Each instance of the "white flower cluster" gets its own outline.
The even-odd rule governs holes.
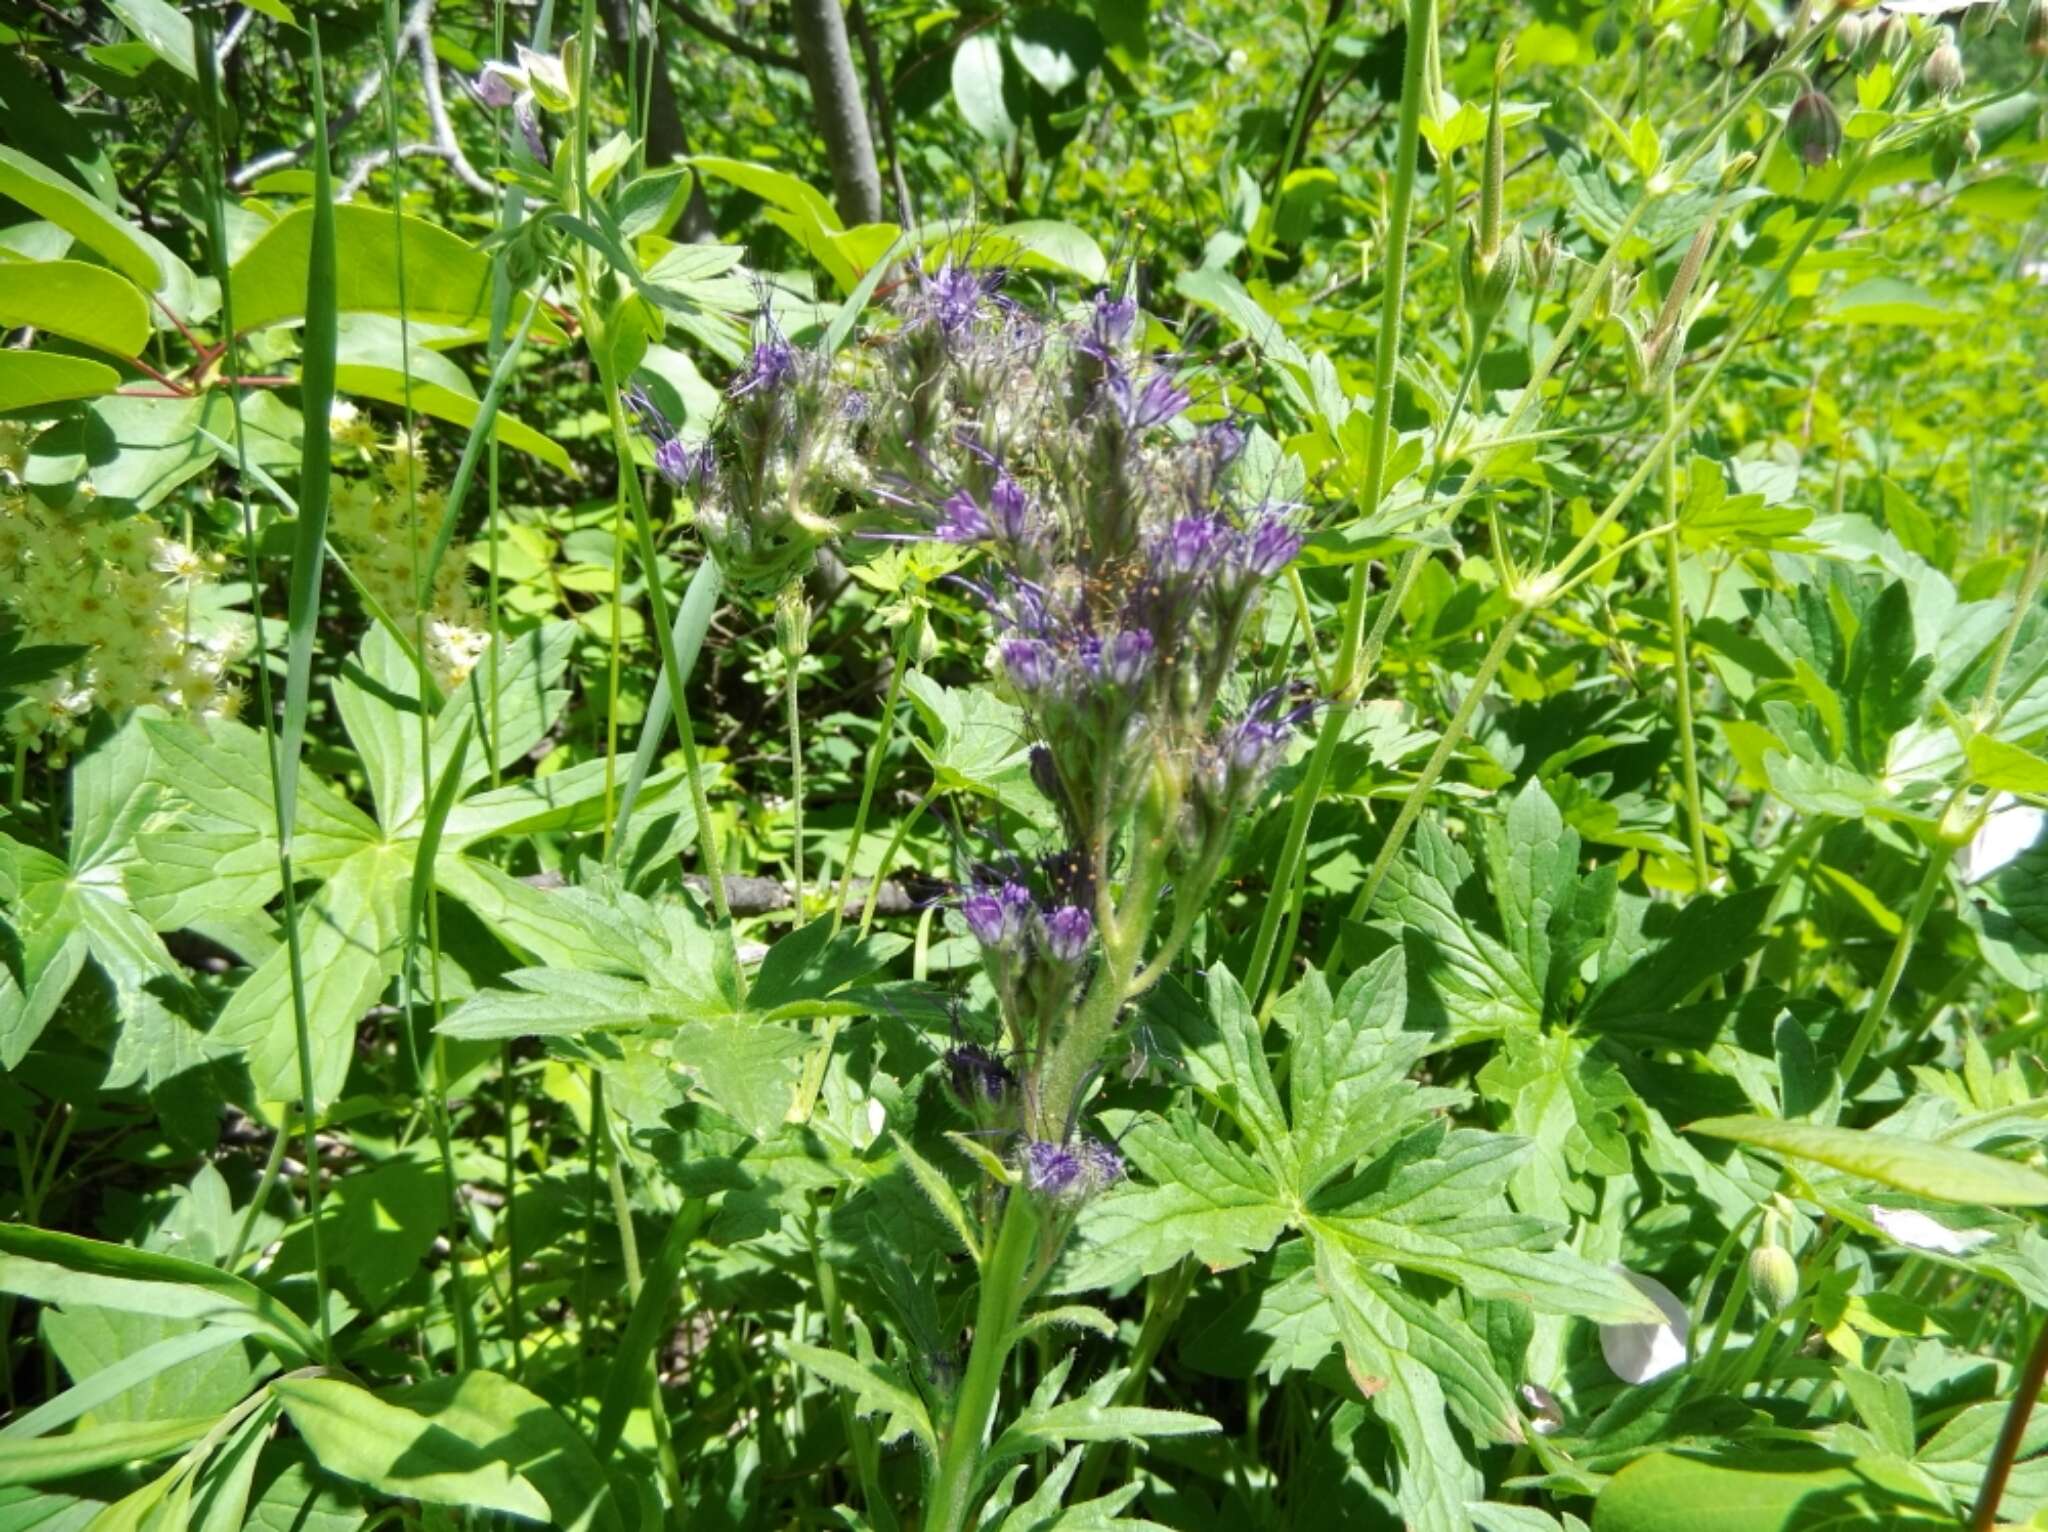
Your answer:
[[[337,475],[331,487],[330,532],[356,579],[403,633],[410,636],[423,615],[426,659],[438,682],[446,689],[464,682],[489,648],[489,634],[479,622],[465,577],[469,553],[461,542],[452,543],[436,574],[424,614],[418,601],[419,573],[430,556],[446,502],[444,493],[428,483],[425,456],[418,438],[400,434],[385,448],[379,441],[372,422],[349,404],[339,403],[331,414],[332,440],[338,457],[346,452],[361,460],[381,459],[376,475],[359,478]]]
[[[79,743],[95,709],[120,714],[145,703],[206,717],[231,717],[242,707],[243,695],[228,669],[249,647],[249,625],[227,609],[218,582],[225,560],[174,537],[150,515],[102,516],[87,492],[60,509],[31,494],[20,479],[27,439],[18,427],[0,425],[0,611],[16,626],[21,646],[76,645],[88,651],[59,674],[31,687],[0,721],[10,747],[40,752],[55,766]]]

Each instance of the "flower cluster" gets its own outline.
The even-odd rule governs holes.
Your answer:
[[[1124,1160],[1116,1148],[1100,1140],[1085,1137],[1068,1141],[1026,1140],[1018,1153],[1017,1169],[1025,1186],[1031,1192],[1056,1203],[1076,1203],[1123,1180],[1125,1172]]]
[[[859,518],[850,496],[866,483],[866,469],[856,448],[866,410],[865,396],[846,383],[823,352],[797,347],[772,328],[752,348],[742,369],[729,385],[714,438],[695,444],[681,440],[645,391],[634,390],[626,400],[655,444],[654,465],[664,479],[694,502],[696,524],[729,584],[743,591],[777,591],[809,570],[819,548],[853,529]]]
[[[450,546],[437,571],[423,613],[419,597],[419,575],[431,553],[446,503],[443,492],[426,482],[427,466],[420,441],[400,434],[387,445],[380,440],[369,418],[343,402],[333,409],[332,438],[337,451],[375,465],[375,473],[362,477],[339,475],[332,482],[329,529],[356,579],[403,633],[411,634],[423,615],[428,667],[444,690],[463,683],[488,649],[490,636],[478,619],[466,576],[469,549],[458,541]]]
[[[1065,849],[1030,873],[984,873],[963,890],[958,915],[981,947],[1011,1044],[1032,1064],[1020,1086],[1020,1124],[1032,1145],[1054,1150],[1133,983],[1162,905],[1173,912],[1146,975],[1185,940],[1207,898],[1235,824],[1281,760],[1310,706],[1283,687],[1243,700],[1239,667],[1260,593],[1300,552],[1299,507],[1265,498],[1243,470],[1247,433],[1230,419],[1194,424],[1190,384],[1170,363],[1142,351],[1140,313],[1132,298],[1104,293],[1068,324],[1049,325],[1003,295],[1001,275],[946,265],[905,285],[896,332],[880,348],[865,440],[875,497],[926,534],[982,555],[963,579],[989,614],[993,678],[1020,705],[1033,738],[1032,777],[1059,817]]]
[[[95,709],[118,714],[146,703],[213,718],[238,713],[244,696],[228,675],[230,667],[249,647],[249,626],[230,609],[219,581],[225,562],[219,554],[200,551],[148,515],[105,516],[86,492],[61,508],[50,506],[20,484],[25,439],[16,428],[0,425],[0,607],[19,625],[22,644],[81,646],[88,651],[63,672],[29,689],[3,720],[9,743],[57,758],[77,746]]]

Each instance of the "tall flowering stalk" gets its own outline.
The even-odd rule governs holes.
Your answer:
[[[1290,687],[1254,689],[1239,672],[1260,593],[1299,553],[1298,507],[1265,499],[1241,468],[1246,435],[1233,421],[1190,422],[1191,390],[1169,361],[1145,353],[1136,301],[1104,292],[1070,321],[1052,324],[1005,294],[1002,273],[947,264],[904,284],[893,331],[832,359],[769,333],[732,384],[712,443],[685,447],[656,423],[656,468],[692,497],[708,549],[740,590],[786,589],[830,541],[863,534],[938,538],[973,553],[960,576],[985,613],[991,680],[1017,703],[1029,729],[1031,774],[1058,827],[1046,845],[975,868],[959,895],[956,915],[977,942],[1000,1009],[1004,1048],[962,1043],[946,1059],[953,1091],[983,1131],[1006,1138],[1009,1195],[984,1253],[973,1350],[946,1412],[925,1525],[961,1527],[978,1495],[979,1465],[1018,1313],[1051,1266],[1082,1202],[1124,1176],[1120,1153],[1078,1129],[1127,1005],[1154,984],[1185,946],[1207,906],[1234,832],[1313,707]]]

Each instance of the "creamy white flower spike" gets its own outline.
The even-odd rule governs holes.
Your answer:
[[[2034,845],[2048,822],[2048,811],[2021,802],[2011,794],[2000,794],[1993,800],[1987,817],[1977,833],[1963,849],[1958,859],[1958,871],[1966,885],[1982,881],[2012,862]]]
[[[1666,1317],[1660,1323],[1600,1325],[1600,1342],[1607,1365],[1623,1381],[1634,1384],[1646,1383],[1677,1369],[1686,1361],[1690,1321],[1684,1305],[1668,1288],[1654,1279],[1618,1266],[1613,1268],[1653,1302]]]
[[[1866,1211],[1871,1221],[1885,1234],[1899,1243],[1914,1248],[1952,1255],[1962,1255],[1995,1238],[1989,1230],[1953,1230],[1930,1216],[1912,1209],[1890,1209],[1867,1204]]]

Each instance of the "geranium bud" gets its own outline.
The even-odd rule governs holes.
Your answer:
[[[1797,1296],[1800,1283],[1798,1266],[1791,1254],[1768,1237],[1751,1252],[1748,1263],[1750,1285],[1759,1302],[1767,1313],[1775,1315],[1789,1306]]]
[[[1842,139],[1842,129],[1836,112],[1827,96],[1809,87],[1794,102],[1787,119],[1786,128],[1787,142],[1803,164],[1810,170],[1824,165],[1838,153]]]
[[[1600,57],[1609,57],[1617,51],[1622,42],[1622,29],[1617,14],[1610,9],[1601,19],[1593,36],[1593,46]]]
[[[1846,58],[1856,54],[1870,34],[1872,21],[1861,12],[1850,11],[1840,16],[1835,25],[1835,38],[1839,54]]]
[[[775,610],[775,628],[779,648],[787,660],[794,662],[807,652],[812,612],[800,582],[792,581],[778,593]]]
[[[1945,97],[1953,94],[1963,86],[1966,77],[1961,54],[1950,33],[1943,29],[1943,40],[1929,56],[1924,67],[1924,79],[1927,86],[1936,96]]]
[[[1546,228],[1537,239],[1528,246],[1527,255],[1532,288],[1539,294],[1547,290],[1551,284],[1561,252],[1561,245],[1554,230]]]

